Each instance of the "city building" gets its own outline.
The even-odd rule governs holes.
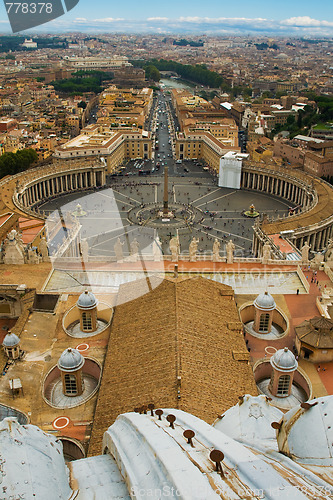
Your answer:
[[[67,69],[83,70],[102,69],[112,70],[113,69],[130,65],[126,56],[122,56],[115,55],[115,56],[106,58],[102,57],[82,56],[64,56],[64,68]]]
[[[90,159],[90,161],[95,161],[103,158],[106,162],[106,173],[111,173],[115,172],[125,159],[151,158],[152,150],[152,144],[151,133],[140,129],[129,130],[121,127],[117,128],[100,124],[94,124],[85,127],[78,136],[55,149],[54,157],[58,160]]]

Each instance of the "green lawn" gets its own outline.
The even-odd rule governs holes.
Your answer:
[[[318,123],[312,128],[315,130],[331,130],[333,128],[333,124],[327,123]]]

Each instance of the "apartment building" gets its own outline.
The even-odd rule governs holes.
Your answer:
[[[291,140],[277,140],[274,146],[274,157],[280,157],[291,165],[297,167],[302,166],[304,170],[320,177],[333,175],[333,141],[312,140],[314,139],[300,135]]]
[[[149,113],[153,102],[153,90],[149,88],[135,89],[119,89],[115,86],[111,86],[102,92],[99,99],[98,121],[111,124],[115,127],[143,128],[146,117]]]
[[[290,143],[290,141],[281,140],[277,140],[274,145],[274,157],[282,158],[286,162],[293,166],[303,166],[304,160],[305,151],[295,143]]]
[[[308,172],[312,173],[320,177],[325,176],[329,176],[329,177],[333,176],[333,156],[332,154],[325,156],[318,155],[311,152],[306,152],[304,159],[304,170]]]
[[[210,103],[198,96],[194,96],[188,92],[183,90],[173,89],[171,93],[172,97],[172,101],[180,126],[180,131],[176,137],[176,157],[179,159],[200,159],[207,163],[214,171],[219,171],[220,158],[229,151],[240,151],[238,144],[238,127],[234,119],[225,116],[225,109],[220,110]]]
[[[131,130],[118,128],[116,132],[112,127],[97,124],[93,124],[82,129],[81,134],[73,139],[55,148],[54,157],[65,160],[90,158],[93,160],[99,158],[105,158],[106,162],[107,173],[112,173],[123,163],[125,159],[131,159],[140,158],[147,159],[151,158],[152,150],[152,142],[151,133],[141,130]]]

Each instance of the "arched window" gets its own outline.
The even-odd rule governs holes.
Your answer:
[[[278,382],[277,392],[277,396],[287,396],[289,391],[290,379],[290,375],[281,375]]]
[[[82,327],[83,331],[91,331],[92,329],[92,317],[90,312],[82,312]]]
[[[68,395],[76,395],[78,391],[77,388],[77,382],[76,377],[75,375],[66,373],[64,377],[65,383],[65,394]]]
[[[262,332],[268,332],[268,328],[270,316],[269,313],[265,313],[260,315],[259,326],[259,331]]]

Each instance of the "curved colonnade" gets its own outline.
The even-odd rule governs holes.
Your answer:
[[[261,256],[263,246],[269,235],[279,234],[283,231],[293,231],[288,238],[296,248],[300,249],[307,242],[313,251],[319,251],[327,246],[329,239],[333,237],[333,187],[323,180],[303,172],[289,170],[284,168],[264,167],[255,164],[245,163],[242,169],[241,188],[255,190],[282,198],[296,205],[295,213],[282,219],[255,224],[253,242],[253,253],[257,256]]]
[[[245,164],[242,169],[241,182],[241,188],[246,189],[255,190],[277,196],[296,204],[296,212],[302,212],[307,211],[314,207],[317,202],[317,195],[310,178],[303,174],[303,176],[298,176],[293,172],[287,171],[283,169],[264,168],[253,164]]]
[[[23,179],[19,178],[13,198],[15,205],[21,210],[25,211],[30,210],[36,205],[57,196],[77,191],[101,187],[105,184],[105,166],[101,164],[93,164],[91,159],[86,161],[81,160],[77,161],[62,163],[55,161],[52,165],[47,167],[34,169],[23,174]],[[36,212],[32,213],[36,216]]]
[[[241,188],[262,192],[282,198],[296,205],[295,214],[282,219],[255,224],[254,230],[253,247],[254,254],[260,256],[263,245],[267,239],[267,235],[278,234],[282,231],[294,231],[291,240],[296,248],[301,248],[306,241],[311,245],[312,250],[319,250],[325,247],[333,234],[333,188],[326,182],[302,172],[297,172],[282,168],[272,167],[265,167],[248,162],[244,162],[242,169]],[[102,187],[105,183],[105,166],[96,160],[74,160],[66,162],[55,160],[51,166],[36,168],[12,177],[8,181],[15,179],[12,199],[17,209],[26,214],[43,219],[43,215],[35,211],[34,207],[50,198],[77,191]],[[0,184],[7,183],[4,179]]]

